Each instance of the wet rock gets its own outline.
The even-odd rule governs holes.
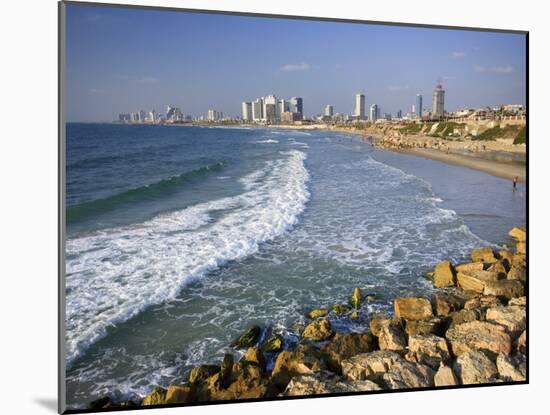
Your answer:
[[[440,318],[434,317],[429,319],[423,320],[404,320],[405,329],[406,335],[420,335],[433,334],[438,335],[443,333],[445,329],[445,324]]]
[[[336,373],[341,373],[341,362],[346,359],[358,354],[370,352],[376,349],[378,345],[378,341],[375,336],[370,333],[348,333],[346,334],[336,333],[332,339],[321,347],[321,351],[329,369]]]
[[[394,308],[395,316],[397,319],[416,320],[422,320],[427,319],[433,316],[431,303],[427,299],[418,297],[401,297],[394,300]]]
[[[283,340],[280,336],[276,335],[268,339],[264,344],[261,349],[263,353],[272,353],[279,352],[283,347]]]
[[[353,356],[351,358],[343,360],[341,364],[343,377],[353,380],[358,380],[373,379],[389,371],[396,361],[403,360],[399,354],[389,351],[373,351],[375,352],[366,353]]]
[[[263,370],[265,367],[265,359],[262,352],[257,348],[249,348],[243,357],[242,356],[242,361],[248,363],[255,364],[261,368]]]
[[[244,333],[231,343],[231,347],[232,346],[238,349],[242,349],[254,346],[258,341],[261,335],[261,328],[258,326],[253,326],[244,332]]]
[[[330,322],[326,319],[320,319],[313,322],[307,325],[302,333],[302,337],[309,340],[316,341],[320,341],[325,340],[331,337],[333,333]]]
[[[461,381],[462,384],[474,384],[489,383],[498,376],[498,371],[496,366],[482,351],[473,350],[459,356],[455,364],[455,371]]]
[[[232,371],[234,362],[234,358],[232,354],[226,353],[223,360],[220,368],[220,372],[218,374],[218,384],[219,388],[224,389],[229,385],[231,378]]]
[[[284,390],[291,379],[295,376],[309,374],[326,369],[326,366],[320,352],[311,346],[300,345],[293,351],[282,351],[275,361],[271,376],[271,380],[280,390]]]
[[[460,271],[457,275],[457,284],[460,289],[467,291],[472,291],[478,293],[483,293],[486,285],[488,282],[492,282],[497,280],[500,278],[498,272],[486,271],[470,271],[466,273]]]
[[[490,281],[486,283],[483,293],[486,295],[493,295],[499,297],[503,297],[509,299],[520,297],[524,296],[524,287],[522,282],[517,280],[500,280],[496,281]]]
[[[281,396],[307,396],[331,393],[360,392],[365,391],[380,390],[380,387],[374,382],[367,380],[345,380],[329,372],[320,372],[312,374],[298,376],[292,379]]]
[[[88,404],[88,409],[99,410],[97,409],[102,409],[112,403],[112,399],[108,396],[104,396],[93,401]]]
[[[460,264],[455,267],[456,272],[460,272],[467,273],[473,271],[483,271],[484,269],[484,263],[482,262],[472,262],[474,263],[470,263]]]
[[[492,248],[490,247],[483,247],[485,248],[481,248],[472,250],[471,254],[472,262],[476,262],[491,263],[497,262],[497,258],[495,256]]]
[[[434,369],[438,369],[442,363],[447,363],[450,359],[450,352],[445,338],[428,334],[430,335],[413,335],[409,337],[408,346],[409,351],[406,356],[407,360],[423,364],[428,366]]]
[[[527,369],[526,358],[523,354],[517,354],[514,356],[508,356],[502,353],[497,356],[496,364],[500,378],[506,381],[525,381]]]
[[[145,396],[141,404],[141,406],[159,405],[164,403],[166,396],[166,389],[157,386],[153,388],[153,389],[149,394]]]
[[[337,315],[343,315],[348,313],[351,311],[351,307],[349,305],[345,304],[335,304],[331,306],[331,310]]]
[[[441,365],[434,377],[434,384],[436,387],[447,386],[454,386],[459,384],[456,376],[452,368],[448,366]]]
[[[314,309],[310,311],[307,315],[308,318],[313,319],[322,318],[327,316],[329,312],[329,310],[328,309],[324,309],[320,308],[322,309]]]
[[[526,235],[526,228],[524,227],[515,227],[510,230],[508,234],[517,241],[520,242],[526,242],[527,238]]]
[[[464,323],[451,328],[446,332],[446,337],[450,344],[452,352],[455,356],[459,356],[470,351],[475,350],[485,351],[491,355],[496,355],[501,352],[506,354],[510,354],[512,346],[512,342],[511,338],[503,326],[487,322],[477,321]]]
[[[431,303],[436,316],[445,316],[455,311],[462,309],[465,303],[465,299],[464,298],[454,294],[441,292],[442,293],[436,293],[432,296]]]
[[[434,378],[435,372],[427,366],[418,363],[414,363],[400,359],[393,364],[388,372],[382,375],[382,381],[387,389],[400,389],[413,388],[434,387]]]
[[[443,261],[436,265],[434,272],[433,280],[434,286],[438,288],[444,287],[455,286],[455,272],[452,265],[449,261]]]
[[[191,387],[187,385],[171,385],[167,388],[164,404],[188,403],[194,401],[194,395]]]
[[[386,322],[382,324],[380,332],[378,338],[378,343],[381,350],[400,351],[404,351],[407,346],[407,340],[406,336],[404,332],[400,326]]]
[[[381,330],[383,324],[386,324],[383,322],[391,322],[391,317],[385,314],[374,314],[370,316],[369,327],[370,332],[375,336],[378,337]]]
[[[355,288],[350,298],[350,304],[353,308],[358,309],[360,306],[363,298],[363,294],[360,288]]]
[[[511,305],[513,306],[502,306],[488,309],[486,316],[487,321],[490,321],[505,327],[507,331],[513,339],[517,338],[526,328],[526,311],[524,307]]]
[[[189,384],[194,385],[206,381],[207,378],[220,371],[220,366],[214,365],[202,365],[197,367],[192,368],[189,374],[188,381]]]

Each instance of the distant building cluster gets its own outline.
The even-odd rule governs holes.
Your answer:
[[[157,113],[154,109],[148,112],[141,110],[136,112],[119,114],[118,118],[118,122],[122,123],[137,124],[152,124],[175,123],[191,122],[190,116],[185,117],[180,108],[167,105],[166,115]]]
[[[267,95],[269,96],[259,97],[252,101],[248,101],[242,102],[242,121],[272,124],[281,123],[290,123],[302,120],[304,116],[303,103],[303,99],[299,97],[294,97],[287,99],[279,99],[274,95]]]

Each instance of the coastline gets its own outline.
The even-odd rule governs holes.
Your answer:
[[[210,362],[194,367],[185,379],[166,386],[150,385],[150,392],[136,400],[119,401],[113,396],[105,395],[87,405],[90,410],[157,405],[190,404],[204,402],[283,398],[291,396],[309,396],[345,393],[362,393],[375,391],[458,387],[462,385],[519,384],[527,382],[527,301],[525,287],[527,281],[526,228],[513,228],[508,232],[516,245],[515,249],[495,251],[490,246],[472,249],[470,262],[463,263],[439,262],[426,276],[436,288],[431,297],[398,297],[393,300],[393,314],[370,313],[368,328],[350,332],[339,332],[330,322],[343,318],[356,321],[362,308],[371,301],[360,286],[354,289],[347,303],[322,305],[307,312],[307,323],[298,328],[299,340],[296,344],[278,335],[270,334],[267,327],[251,326],[230,344],[232,351],[225,354],[222,362]]]

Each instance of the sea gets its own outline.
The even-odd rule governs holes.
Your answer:
[[[366,329],[370,313],[391,311],[392,299],[406,295],[430,295],[432,288],[424,276],[439,260],[466,261],[471,248],[493,245],[497,248],[512,244],[506,231],[526,224],[526,189],[522,183],[512,192],[512,182],[477,171],[413,156],[376,149],[360,137],[346,133],[269,128],[172,126],[72,123],[66,124],[66,383],[68,407],[81,408],[94,399],[107,394],[122,399],[141,397],[157,385],[164,386],[183,380],[194,365],[220,361],[230,349],[229,343],[253,323],[264,327],[264,335],[281,334],[287,346],[298,340],[297,325],[303,324],[308,310],[346,302],[355,286],[374,297],[361,307],[359,320],[353,323],[345,317],[331,319],[334,329],[345,332]]]

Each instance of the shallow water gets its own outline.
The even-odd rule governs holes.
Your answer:
[[[291,326],[311,308],[345,302],[356,285],[377,298],[362,309],[359,323],[352,326],[347,320],[333,321],[338,330],[356,330],[367,324],[366,314],[375,310],[389,310],[395,295],[429,294],[432,288],[421,275],[441,259],[463,260],[474,246],[508,243],[507,229],[525,223],[525,187],[512,192],[510,182],[472,170],[406,155],[377,150],[353,136],[338,133],[283,130],[74,124],[68,126],[67,184],[68,224],[67,257],[67,392],[69,406],[79,406],[99,395],[116,392],[126,396],[145,393],[155,384],[165,385],[183,377],[192,365],[219,360],[234,337],[254,322],[293,339]]]

